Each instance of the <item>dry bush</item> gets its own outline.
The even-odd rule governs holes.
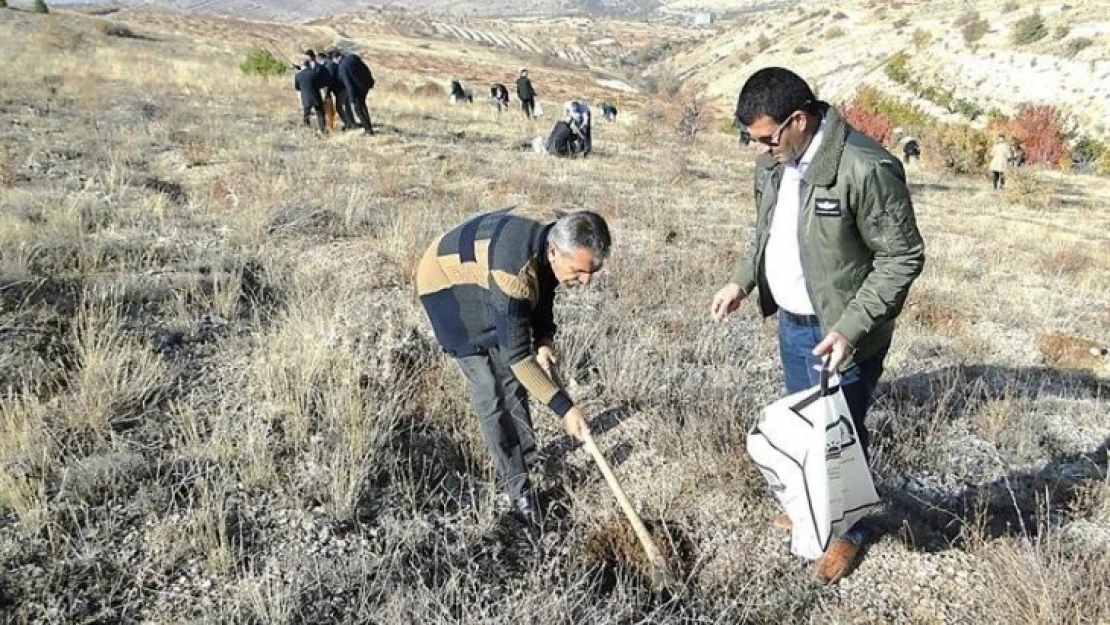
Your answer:
[[[50,19],[36,31],[36,42],[39,46],[49,48],[58,52],[70,54],[84,50],[88,43],[88,38],[86,33],[75,28]]]
[[[1073,276],[1089,269],[1094,265],[1094,260],[1088,252],[1079,244],[1071,244],[1042,252],[1041,266],[1053,274],[1065,276]]]
[[[1092,348],[1099,348],[1098,344],[1090,340],[1059,331],[1042,332],[1037,335],[1037,348],[1046,363],[1055,366],[1069,368],[1088,368],[1097,363],[1097,357],[1091,353]]]
[[[94,300],[79,312],[75,324],[75,360],[73,408],[67,412],[70,427],[96,435],[107,436],[111,429],[141,418],[147,409],[160,399],[169,380],[169,374],[163,362],[141,341],[129,335],[123,327],[119,307],[110,300],[98,302]]]
[[[0,510],[14,516],[25,531],[32,534],[40,530],[49,521],[49,513],[45,479],[40,478],[44,472],[56,470],[56,450],[46,424],[48,413],[45,407],[30,393],[10,393],[0,399]]]
[[[943,169],[958,174],[978,173],[984,170],[987,154],[991,145],[990,137],[987,133],[963,124],[939,124],[924,133],[924,144],[930,148],[924,151],[926,160]]]
[[[0,188],[4,188],[14,186],[18,178],[17,152],[10,146],[3,146],[0,150]]]
[[[1010,169],[1006,174],[1006,183],[1004,189],[1004,197],[1011,203],[1018,204],[1039,212],[1053,209],[1058,207],[1058,198],[1053,184],[1029,168]]]
[[[1078,541],[1066,541],[1047,532],[1046,538],[1006,541],[989,545],[984,552],[986,560],[985,573],[991,589],[993,613],[1000,623],[1072,623],[1103,622],[1110,617],[1110,567],[1106,566],[1105,552],[1094,546]]]
[[[413,96],[424,98],[444,98],[448,94],[442,85],[428,81],[426,81],[412,89]]]
[[[952,306],[933,296],[929,291],[919,288],[911,291],[906,303],[902,317],[908,321],[917,324],[933,333],[947,336],[961,333],[967,329],[967,319],[958,306]]]

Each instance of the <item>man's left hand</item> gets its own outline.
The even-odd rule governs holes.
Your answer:
[[[830,332],[812,351],[813,355],[818,356],[825,357],[828,369],[835,372],[841,364],[845,362],[851,353],[852,348],[848,341],[839,332]]]

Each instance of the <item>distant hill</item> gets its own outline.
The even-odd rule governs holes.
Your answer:
[[[124,0],[90,3],[83,0],[59,0],[50,4],[65,5],[109,5],[154,7],[184,12],[238,17],[262,20],[294,20],[315,19],[338,14],[380,9],[399,9],[443,16],[500,17],[575,15],[622,17],[641,17],[664,16],[688,18],[699,12],[735,13],[797,3],[801,0],[738,0],[727,2],[716,0],[421,0],[387,0],[374,2],[363,0],[275,0],[263,2],[255,0]]]
[[[781,65],[795,69],[815,85],[824,99],[836,100],[849,97],[862,84],[871,84],[920,106],[939,118],[968,121],[966,115],[920,96],[888,77],[885,67],[895,53],[904,53],[907,74],[924,86],[970,102],[986,111],[995,108],[1007,114],[1024,102],[1055,104],[1072,116],[1085,135],[1107,136],[1110,126],[1110,20],[1110,2],[1103,1],[1066,4],[1028,0],[1021,2],[990,1],[870,2],[851,0],[764,12],[722,26],[717,34],[667,60],[667,67],[680,78],[700,84],[713,100],[728,101],[734,99],[745,77],[762,66]],[[1042,38],[1026,44],[1014,43],[1013,34],[1020,20],[1040,15]],[[962,31],[973,17],[980,23],[981,38],[968,44]]]

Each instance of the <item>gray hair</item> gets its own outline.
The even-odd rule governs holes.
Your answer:
[[[589,249],[598,265],[608,257],[611,245],[611,237],[606,221],[598,214],[591,211],[580,211],[562,214],[553,225],[548,236],[548,241],[565,251],[571,251],[583,248]]]

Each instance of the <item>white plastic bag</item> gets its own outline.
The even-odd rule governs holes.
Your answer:
[[[880,502],[837,376],[823,371],[820,384],[814,388],[785,397],[765,408],[747,438],[747,450],[792,521],[791,550],[795,555],[815,561],[823,554],[833,539],[842,535]]]
[[[543,116],[543,109],[541,104],[539,100],[535,100],[533,110],[533,116],[538,118]]]

